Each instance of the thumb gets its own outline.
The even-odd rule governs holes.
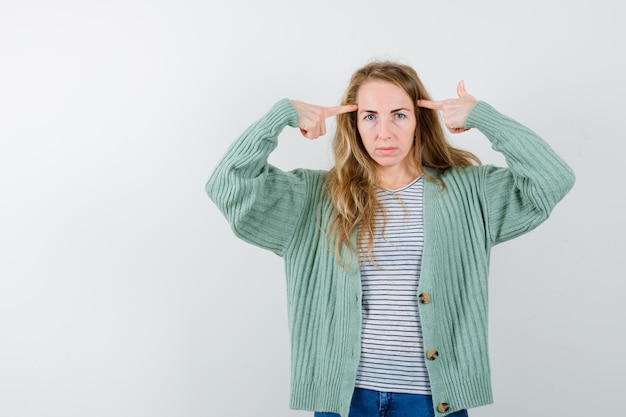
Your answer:
[[[464,81],[462,80],[458,82],[457,89],[457,94],[460,99],[469,95],[466,90],[465,87]]]

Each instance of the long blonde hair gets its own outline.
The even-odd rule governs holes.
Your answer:
[[[345,245],[354,255],[359,250],[351,244],[351,236],[356,228],[358,245],[362,244],[367,238],[367,248],[368,258],[373,261],[373,238],[375,230],[375,214],[382,208],[375,191],[377,180],[377,164],[368,154],[362,142],[357,126],[357,113],[353,112],[338,115],[336,132],[332,145],[335,162],[334,167],[327,173],[326,192],[337,212],[331,222],[328,231],[328,239],[335,244],[336,255],[342,264],[341,248]],[[415,166],[422,169],[429,168],[437,172],[443,172],[449,169],[480,164],[480,160],[470,152],[455,148],[447,142],[436,110],[417,107],[417,100],[422,99],[431,99],[414,69],[407,65],[388,61],[375,61],[361,68],[354,73],[342,100],[342,105],[356,103],[360,87],[368,81],[375,80],[389,82],[404,90],[414,103],[417,123],[412,155]],[[424,179],[439,183],[443,191],[445,184],[440,180],[431,176],[424,172]]]

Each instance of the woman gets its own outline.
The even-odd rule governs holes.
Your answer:
[[[210,178],[206,189],[240,238],[283,256],[286,267],[289,321],[292,349],[291,408],[315,411],[317,416],[338,415],[343,417],[380,416],[467,416],[466,409],[492,402],[487,342],[487,280],[491,246],[527,232],[546,220],[555,204],[571,189],[575,178],[571,170],[538,135],[467,93],[462,82],[458,86],[458,98],[432,102],[413,68],[392,62],[373,62],[355,72],[340,106],[327,108],[285,99],[280,101],[233,144]],[[335,166],[328,172],[299,169],[286,173],[268,164],[267,157],[277,145],[277,137],[285,126],[299,127],[305,137],[314,139],[326,133],[325,119],[337,115],[337,129],[333,144]],[[478,157],[448,144],[438,118],[439,111],[448,130],[454,134],[477,127],[507,159],[508,167],[479,166]]]

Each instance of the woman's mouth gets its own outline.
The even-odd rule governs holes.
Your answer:
[[[396,151],[396,148],[394,147],[380,147],[382,148],[378,148],[378,152],[383,155],[387,155],[392,153]]]

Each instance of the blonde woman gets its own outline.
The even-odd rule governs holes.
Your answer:
[[[368,417],[467,416],[467,409],[493,402],[487,344],[487,282],[491,247],[533,229],[547,219],[552,209],[574,185],[574,174],[567,164],[535,133],[468,94],[462,82],[457,86],[458,98],[433,102],[412,67],[392,62],[373,62],[354,72],[340,106],[324,107],[283,99],[235,141],[210,178],[205,189],[241,239],[283,256],[286,268],[289,322],[292,348],[291,408],[315,411],[315,416]],[[266,162],[285,126],[297,128],[310,140],[326,134],[326,118],[337,116],[337,127],[333,142],[334,166],[329,172],[300,169],[284,172]],[[477,127],[506,159],[508,167],[481,166],[477,156],[448,144],[438,114],[451,134]]]

